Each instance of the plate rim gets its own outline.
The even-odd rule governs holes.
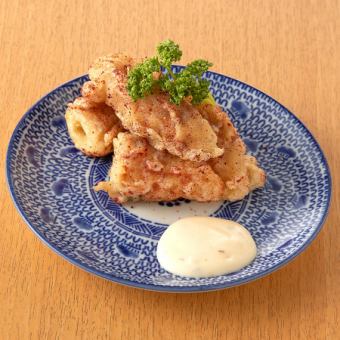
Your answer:
[[[19,120],[12,133],[8,145],[6,155],[6,184],[15,207],[27,225],[40,240],[49,248],[67,261],[87,272],[112,282],[131,287],[152,291],[172,293],[189,293],[215,291],[239,286],[264,277],[283,267],[293,260],[305,250],[310,245],[320,232],[326,220],[329,213],[332,194],[332,180],[330,168],[324,153],[320,145],[315,137],[302,121],[292,112],[272,97],[264,92],[244,82],[220,73],[212,71],[208,71],[208,73],[226,78],[236,83],[249,88],[256,93],[268,98],[275,104],[286,111],[303,129],[319,152],[320,156],[320,162],[324,165],[326,173],[326,181],[328,184],[328,192],[325,210],[321,219],[314,231],[303,246],[283,261],[268,269],[256,275],[246,278],[240,279],[231,283],[216,284],[197,286],[183,286],[185,287],[174,286],[147,284],[137,282],[113,276],[99,271],[65,254],[55,246],[52,245],[30,222],[20,205],[14,190],[10,169],[11,155],[14,145],[14,138],[31,111],[44,100],[55,91],[83,78],[89,75],[84,74],[67,81],[56,87],[43,96],[30,107]],[[173,65],[178,67],[183,68],[181,65]]]

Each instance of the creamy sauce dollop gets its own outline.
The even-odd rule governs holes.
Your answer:
[[[256,244],[248,231],[241,225],[233,221],[218,218],[208,217],[188,217],[179,220],[170,225],[159,240],[157,248],[157,257],[161,267],[173,274],[190,277],[207,277],[221,275],[237,271],[252,262],[256,255]]]

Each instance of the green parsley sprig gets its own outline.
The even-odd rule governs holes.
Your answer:
[[[177,44],[170,40],[166,40],[157,45],[157,56],[145,59],[142,63],[138,64],[129,71],[127,87],[129,95],[135,101],[148,95],[156,88],[168,93],[172,103],[179,105],[184,98],[190,96],[193,104],[198,104],[204,101],[208,98],[208,102],[213,102],[209,89],[210,82],[206,79],[202,79],[202,75],[213,65],[210,62],[200,59],[193,61],[178,73],[173,73],[171,69],[172,63],[180,60],[182,53]]]

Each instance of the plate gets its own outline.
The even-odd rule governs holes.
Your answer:
[[[40,239],[60,255],[74,264],[92,273],[121,284],[152,290],[173,292],[204,291],[220,289],[239,285],[261,277],[272,272],[290,261],[305,249],[320,231],[329,206],[331,190],[331,178],[326,160],[318,144],[306,127],[288,110],[266,94],[244,83],[220,74],[209,72],[205,75],[211,82],[211,90],[218,104],[230,113],[231,118],[248,148],[249,153],[254,155],[268,176],[265,188],[253,192],[241,201],[233,202],[198,203],[187,200],[177,200],[173,202],[116,204],[103,192],[94,192],[93,185],[106,177],[111,163],[111,157],[95,159],[84,156],[74,146],[68,135],[64,117],[66,105],[79,95],[82,84],[88,79],[86,75],[67,82],[54,90],[40,100],[26,113],[17,126],[11,138],[7,155],[7,178],[12,197],[23,218]],[[157,241],[170,223],[181,217],[190,215],[208,215],[235,220],[245,226],[254,238],[259,251],[254,262],[236,273],[216,277],[196,279],[172,275],[161,268],[156,258]],[[178,71],[182,66],[174,66],[174,72]]]

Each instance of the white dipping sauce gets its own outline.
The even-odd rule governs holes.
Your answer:
[[[221,275],[237,271],[252,262],[256,255],[256,244],[248,231],[241,225],[233,221],[218,218],[208,217],[188,217],[179,220],[170,225],[159,240],[157,250],[157,257],[161,267],[170,272],[177,275],[192,277],[207,277]]]

